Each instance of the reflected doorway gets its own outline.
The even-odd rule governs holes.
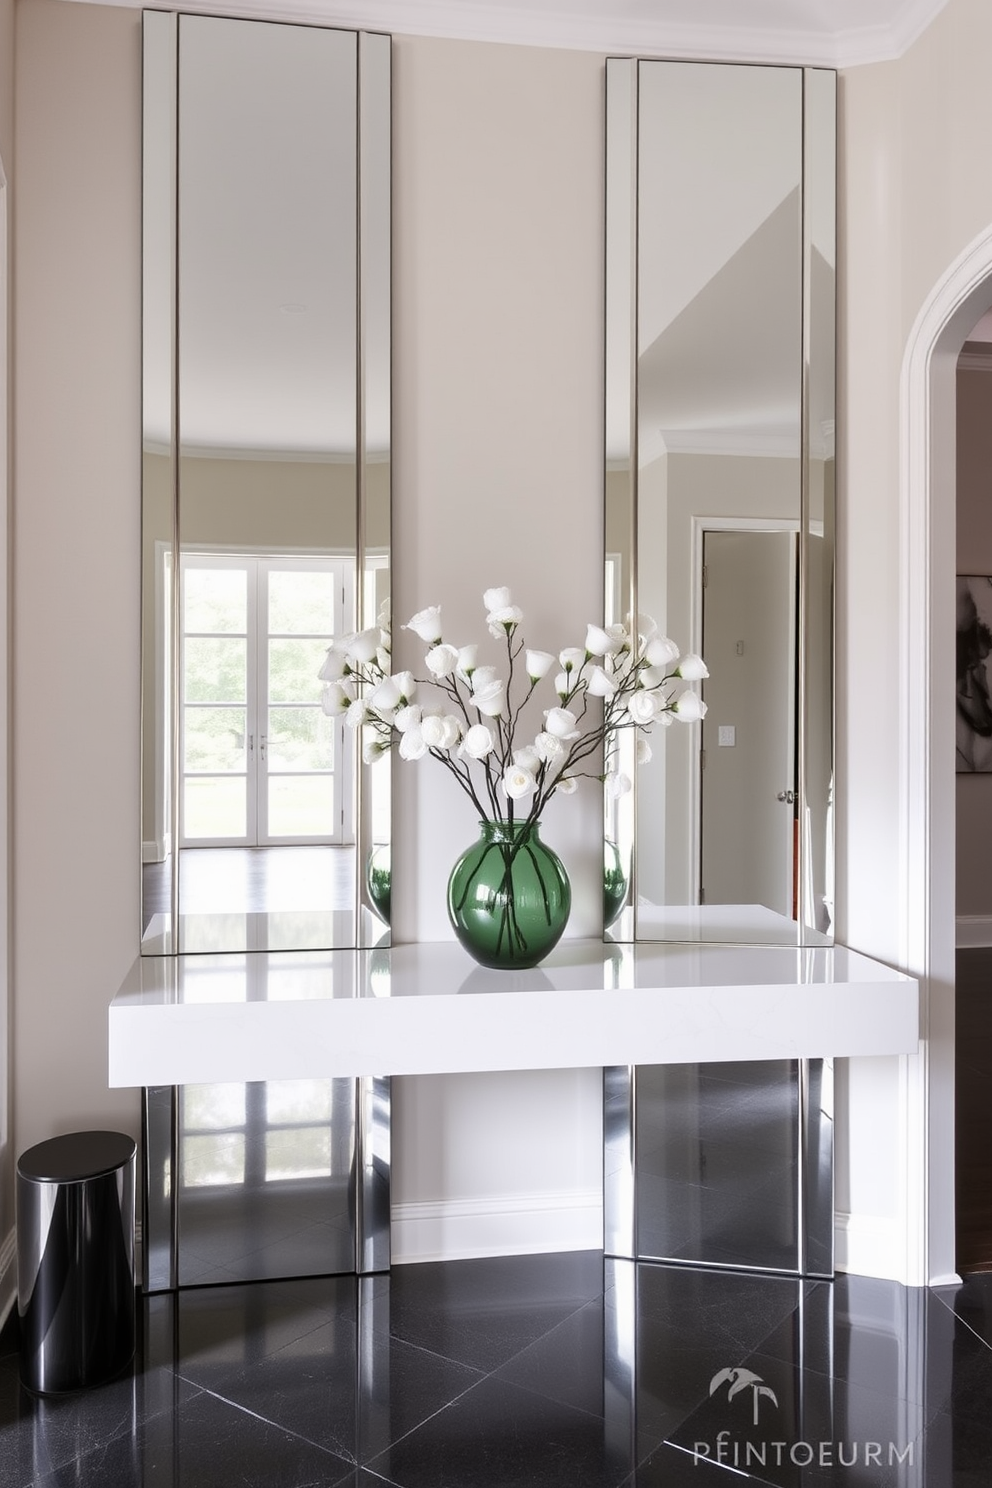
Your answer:
[[[787,920],[797,919],[797,824],[796,807],[798,532],[737,528],[703,532],[702,649],[710,672],[702,690],[708,709],[702,729],[699,904],[754,906]]]

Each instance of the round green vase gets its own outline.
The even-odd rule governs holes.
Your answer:
[[[449,879],[447,900],[450,919],[460,944],[482,965],[504,969],[521,969],[536,966],[555,947],[563,932],[570,912],[571,894],[568,877],[559,857],[540,840],[539,824],[510,824],[500,821],[481,821],[479,839],[457,861]]]
[[[604,839],[604,928],[609,928],[618,917],[626,901],[628,889],[628,881],[623,865],[619,849],[610,839]]]
[[[370,902],[377,915],[388,926],[390,922],[391,898],[391,852],[389,844],[382,844],[373,848],[368,857],[366,868],[366,888]]]

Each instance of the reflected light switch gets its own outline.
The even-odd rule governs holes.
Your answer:
[[[718,746],[725,747],[731,747],[735,745],[735,726],[720,725],[718,729]]]

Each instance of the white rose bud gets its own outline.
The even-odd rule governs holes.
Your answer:
[[[419,728],[422,720],[422,708],[416,705],[408,705],[397,712],[393,721],[396,728],[402,733],[412,728]]]
[[[496,741],[492,731],[486,724],[478,723],[469,728],[464,737],[462,744],[463,751],[475,760],[482,760],[494,750]]]
[[[417,683],[412,673],[408,670],[393,674],[392,679],[398,690],[401,704],[406,705],[416,692]]]
[[[381,633],[378,625],[367,629],[355,635],[348,649],[351,659],[360,665],[364,665],[376,659],[381,639]]]
[[[637,684],[641,688],[652,689],[657,688],[666,681],[668,675],[663,668],[647,666],[638,671]]]
[[[321,706],[325,716],[336,717],[346,713],[355,698],[352,684],[346,681],[338,681],[327,684],[322,691]]]
[[[606,627],[606,632],[611,642],[611,653],[615,654],[630,646],[630,638],[626,626],[621,623],[616,623]]]
[[[441,640],[441,615],[440,606],[431,606],[416,613],[404,628],[411,630],[425,643],[434,644]]]
[[[559,653],[559,664],[566,673],[583,666],[586,659],[586,652],[580,648],[566,648]]]
[[[609,798],[617,799],[631,790],[631,781],[625,773],[617,772],[607,776],[605,781],[606,791]]]
[[[384,755],[389,753],[390,747],[388,743],[374,737],[364,743],[362,752],[363,762],[367,765],[374,764]]]
[[[527,650],[525,658],[525,666],[528,677],[535,682],[543,678],[554,663],[555,657],[550,653],[537,650]]]
[[[505,685],[503,681],[498,679],[487,683],[484,687],[473,689],[472,704],[479,712],[488,717],[498,717],[503,714],[505,702]]]
[[[487,686],[498,680],[497,669],[493,666],[476,667],[473,672],[471,684],[474,691]]]
[[[563,777],[557,782],[556,791],[564,795],[571,795],[578,789],[578,780],[574,777]]]
[[[401,701],[401,693],[395,678],[387,677],[376,686],[367,696],[368,704],[378,712],[388,712],[397,708]]]
[[[659,701],[655,692],[651,691],[637,691],[628,698],[626,706],[628,715],[635,724],[644,725],[653,721],[659,712]]]
[[[687,681],[697,681],[709,677],[708,669],[700,656],[690,652],[682,658],[676,672],[679,677]]]
[[[563,741],[551,733],[545,731],[538,734],[535,740],[535,749],[540,759],[549,765],[553,766],[560,763],[564,758],[566,750]]]
[[[468,645],[460,648],[458,652],[458,671],[469,679],[476,669],[476,665],[478,649],[478,645]]]
[[[435,678],[441,679],[450,675],[456,669],[459,659],[459,653],[455,647],[445,644],[439,644],[428,651],[425,658],[427,667]]]
[[[484,592],[483,600],[486,610],[490,613],[510,606],[512,602],[510,589],[506,587],[489,588]]]
[[[574,714],[565,708],[554,708],[545,713],[545,731],[561,739],[572,739],[578,737],[578,731],[575,727],[576,720]]]
[[[666,668],[679,657],[679,649],[675,642],[666,637],[655,635],[647,643],[644,650],[644,656],[650,666],[655,667]]]
[[[537,774],[541,764],[541,756],[534,746],[525,746],[513,752],[513,762],[533,775]]]
[[[675,703],[673,711],[681,722],[692,722],[700,720],[706,715],[707,705],[700,699],[696,693],[690,690],[682,693]]]
[[[510,633],[523,621],[523,611],[517,606],[508,605],[488,613],[487,622],[490,633],[497,638]]]
[[[344,676],[348,666],[347,659],[333,644],[326,653],[326,657],[317,674],[319,680],[330,683],[340,680]]]
[[[605,698],[611,698],[616,693],[616,684],[600,666],[594,666],[586,680],[587,693],[591,696]]]
[[[406,760],[415,760],[424,756],[427,752],[427,746],[419,728],[411,728],[401,736],[399,747],[399,752],[401,757]]]
[[[645,764],[652,759],[653,753],[651,745],[645,737],[641,736],[637,738],[636,749],[636,759],[638,764]]]
[[[587,627],[585,646],[586,653],[591,656],[602,656],[613,649],[612,639],[604,628],[590,623]]]
[[[568,674],[563,671],[558,673],[555,679],[555,689],[559,697],[563,699],[568,695],[571,686]]]
[[[520,799],[534,792],[536,788],[536,782],[532,774],[521,766],[515,764],[510,766],[504,774],[502,782],[505,793],[511,799]]]

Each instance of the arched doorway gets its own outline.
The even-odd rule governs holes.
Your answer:
[[[901,965],[920,977],[923,1009],[922,1053],[904,1061],[902,1091],[907,1213],[921,1218],[909,1240],[908,1273],[934,1286],[955,1277],[954,1089],[955,825],[954,719],[956,388],[956,361],[969,331],[992,302],[992,226],[969,245],[932,289],[911,331],[903,364],[901,395],[900,503],[902,554],[900,689],[904,724],[901,743]]]

